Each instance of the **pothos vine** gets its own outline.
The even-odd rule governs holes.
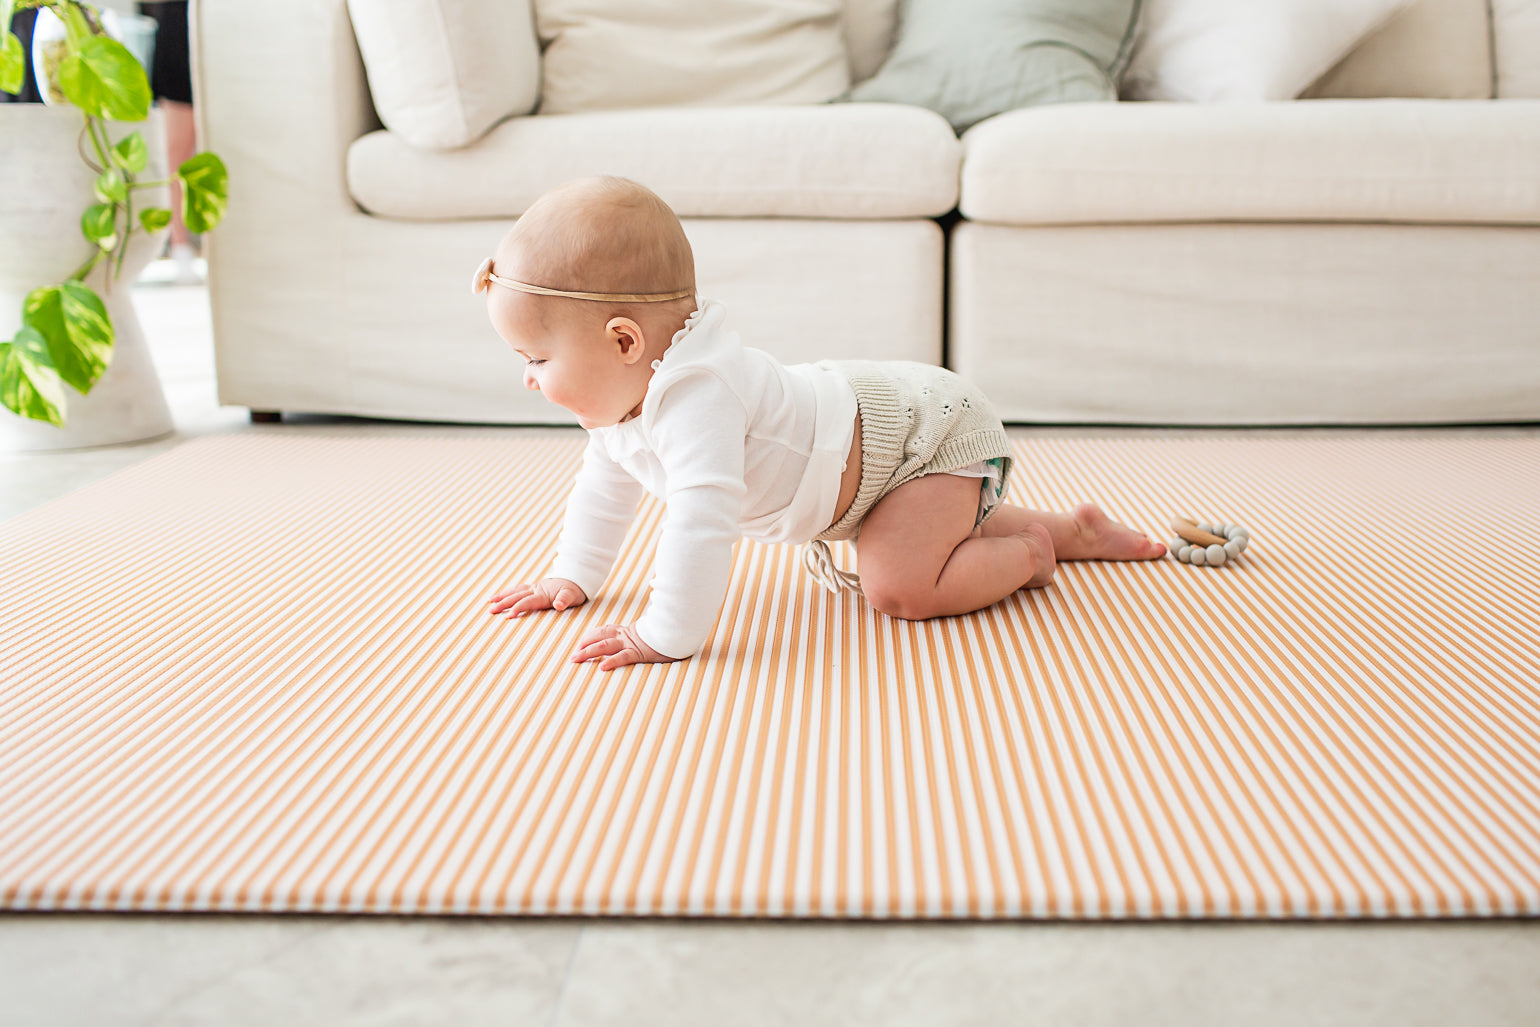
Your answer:
[[[43,56],[47,81],[39,85],[80,111],[84,122],[77,144],[78,153],[94,175],[94,202],[83,212],[79,226],[87,256],[64,282],[35,288],[24,299],[21,326],[12,340],[0,340],[0,403],[18,415],[64,426],[67,405],[65,385],[84,395],[95,385],[111,361],[115,332],[105,304],[84,279],[105,262],[107,287],[121,275],[131,235],[163,231],[172,220],[172,211],[162,207],[135,208],[135,193],[177,182],[181,184],[183,219],[191,233],[205,234],[222,220],[227,201],[227,172],[221,159],[212,152],[198,153],[177,168],[172,178],[148,181],[138,179],[149,165],[149,151],[141,132],[133,131],[112,143],[107,122],[135,122],[147,119],[153,99],[145,69],[123,44],[105,33],[98,10],[82,0],[0,0],[0,91],[19,92],[28,59],[10,25],[16,9],[47,8],[63,23],[65,35]]]

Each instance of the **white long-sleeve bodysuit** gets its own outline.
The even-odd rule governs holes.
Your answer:
[[[593,429],[569,500],[551,576],[571,580],[592,598],[609,575],[644,489],[665,503],[666,510],[655,558],[651,595],[636,628],[645,643],[666,656],[682,658],[697,652],[714,626],[725,599],[736,541],[742,536],[765,542],[806,542],[829,526],[836,512],[842,473],[854,435],[857,403],[853,388],[840,372],[813,364],[784,365],[762,351],[742,346],[737,333],[724,329],[725,310],[710,302],[692,316],[657,363],[639,415],[615,426]]]

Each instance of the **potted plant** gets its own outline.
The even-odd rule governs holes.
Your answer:
[[[20,291],[20,322],[11,338],[0,323],[0,402],[19,417],[63,428],[70,410],[64,385],[84,396],[101,380],[126,334],[143,346],[127,295],[111,296],[115,281],[146,264],[170,224],[169,186],[156,118],[142,131],[124,123],[144,122],[151,117],[152,95],[145,69],[121,42],[104,33],[98,10],[80,0],[0,0],[0,89],[16,93],[21,88],[28,56],[10,26],[15,9],[49,8],[64,25],[64,37],[43,61],[49,79],[39,89],[53,89],[74,108],[3,105],[0,133],[20,141],[5,180],[9,219],[0,213],[0,300],[14,304]],[[227,175],[222,161],[211,152],[195,154],[173,172],[182,185],[184,220],[193,233],[206,233],[221,220],[227,200]],[[50,254],[58,253],[72,270],[44,269]],[[149,370],[161,409],[165,402],[146,356],[137,360]],[[96,435],[74,445],[128,439]],[[30,272],[47,276],[18,286]],[[56,207],[61,215],[43,220]]]

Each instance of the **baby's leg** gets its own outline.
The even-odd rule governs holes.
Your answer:
[[[896,617],[914,620],[965,613],[984,608],[1022,588],[1045,585],[1051,580],[1056,560],[1050,530],[1041,523],[1023,523],[1018,533],[975,534],[980,479],[935,473],[908,482],[881,499],[863,520],[857,543],[858,570],[864,595],[875,609]]]
[[[1140,560],[1157,558],[1165,554],[1167,547],[1142,533],[1113,520],[1095,504],[1080,504],[1067,514],[1028,510],[1004,504],[979,528],[982,537],[1017,536],[1032,524],[1045,527],[1053,541],[1055,555],[1058,560],[1104,559],[1109,560]]]

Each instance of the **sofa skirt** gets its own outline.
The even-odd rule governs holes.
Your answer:
[[[951,233],[949,366],[983,384],[1006,422],[1208,425],[1410,424],[1540,421],[1540,229],[1532,227],[1371,224],[1180,224],[1013,227],[963,222]]]

